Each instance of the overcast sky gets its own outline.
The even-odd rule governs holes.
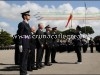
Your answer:
[[[18,26],[17,28],[18,24],[18,23],[22,21],[21,14],[19,14],[25,11],[29,10],[31,11],[30,15],[31,13],[31,20],[28,22],[30,22],[30,26],[35,26],[37,29],[37,24],[40,22],[44,23],[45,26],[49,24],[52,27],[57,26],[58,28],[58,30],[63,30],[61,31],[68,29],[70,27],[70,23],[69,25],[66,29],[65,26],[67,22],[67,19],[65,20],[37,20],[33,15],[37,14],[37,12],[41,12],[42,14],[46,12],[48,13],[53,12],[59,13],[59,12],[67,14],[71,13],[73,9],[73,16],[75,16],[75,14],[80,14],[76,16],[83,16],[84,18],[85,8],[84,1],[0,1],[0,27],[1,27],[5,30],[12,34],[12,35],[16,33]],[[100,1],[85,1],[87,9],[87,14],[90,14],[90,16],[100,16]],[[86,23],[86,25],[88,25],[92,26],[95,32],[92,36],[100,35],[100,31],[99,33],[100,27],[100,21],[98,20],[87,20]],[[74,28],[78,25],[83,26],[85,25],[84,20],[73,20],[72,23],[73,24],[72,27]],[[55,16],[55,14],[51,15],[45,15],[48,16]],[[66,15],[67,18],[70,15]],[[60,15],[58,16],[63,16],[61,15]],[[40,14],[39,16],[41,16]]]

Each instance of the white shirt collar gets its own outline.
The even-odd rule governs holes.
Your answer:
[[[23,20],[28,24],[29,22],[27,20]]]

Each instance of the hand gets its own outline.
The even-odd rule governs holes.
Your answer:
[[[23,50],[23,46],[21,45],[19,45],[19,51],[22,52]]]
[[[40,46],[43,47],[43,44]]]

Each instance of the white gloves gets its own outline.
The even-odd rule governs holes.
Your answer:
[[[21,45],[19,45],[19,51],[22,52],[23,50],[23,46]]]

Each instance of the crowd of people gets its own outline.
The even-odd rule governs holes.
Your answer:
[[[42,22],[38,24],[38,29],[36,30],[34,26],[32,27],[30,27],[28,22],[30,19],[30,11],[27,11],[20,14],[22,14],[23,21],[18,24],[18,29],[16,35],[18,37],[14,37],[15,47],[15,64],[20,66],[20,75],[28,75],[27,71],[37,70],[43,68],[45,66],[50,66],[54,63],[58,63],[57,62],[55,59],[57,50],[58,43],[57,45],[57,38],[55,38],[55,37],[57,33],[57,27],[55,27],[51,28],[50,25],[47,25],[45,28]],[[84,44],[83,49],[84,52],[86,52],[86,47],[84,47],[85,45],[85,39],[82,40],[79,38],[80,32],[81,27],[79,26],[76,27],[76,32],[74,33],[75,37],[72,41],[72,42],[74,46],[74,51],[75,51],[77,55],[77,59],[76,64],[81,64],[82,62],[81,47],[81,43],[83,43]],[[71,44],[67,39],[66,44],[68,49],[70,50],[71,46]],[[89,41],[91,48],[91,52],[93,52],[92,39]],[[45,56],[44,63],[42,63],[42,59],[43,59],[44,52],[45,52]],[[43,36],[44,35],[47,37],[45,38],[39,36]],[[47,31],[43,32],[43,31],[44,27],[45,29]],[[51,57],[51,62],[50,59],[50,55]],[[49,37],[52,36],[52,38]],[[38,35],[37,37],[35,36]],[[36,58],[36,62],[35,60]],[[36,37],[33,37],[34,36]]]

